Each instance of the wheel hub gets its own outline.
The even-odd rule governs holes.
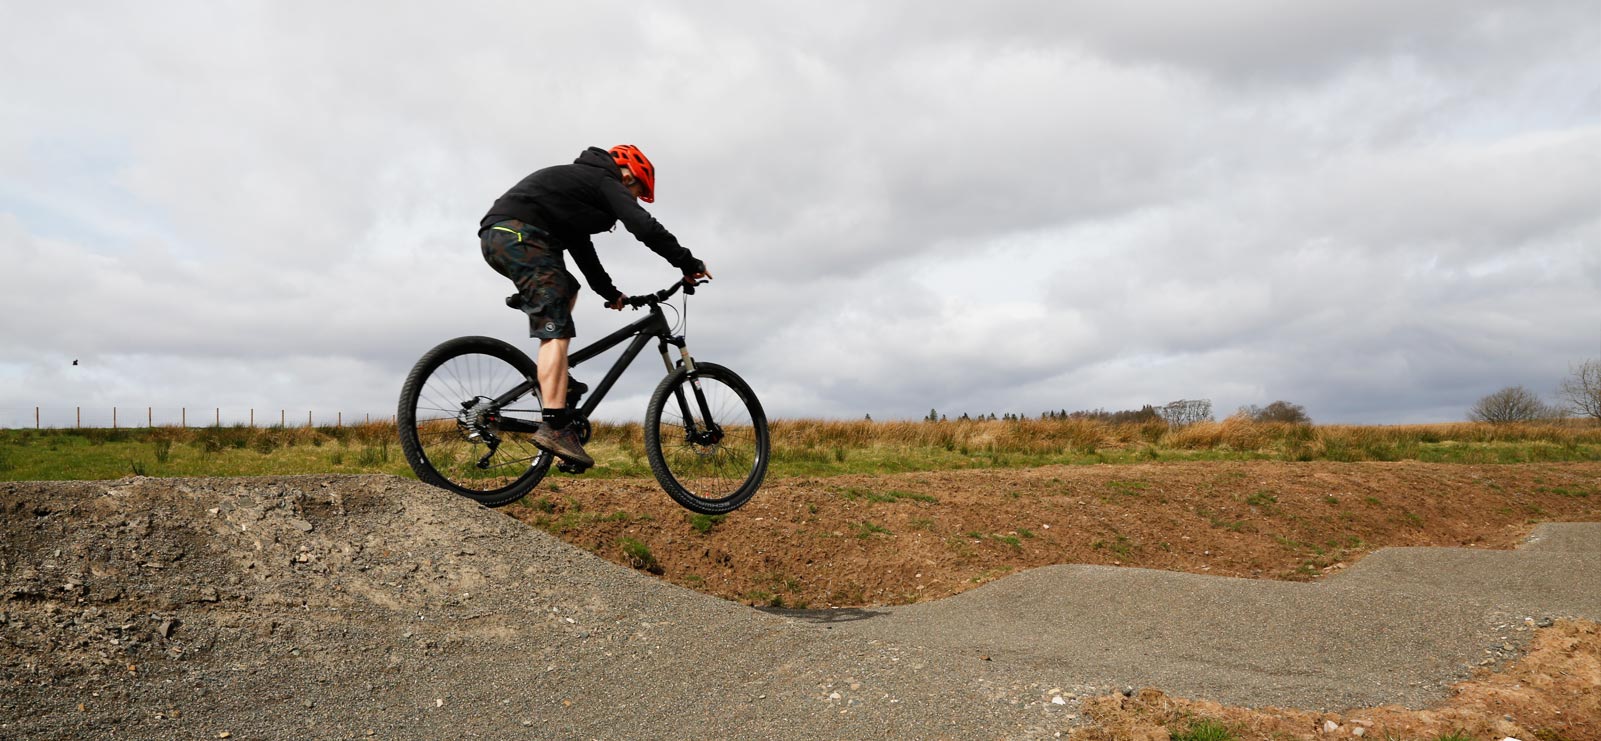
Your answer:
[[[687,435],[687,441],[693,445],[702,446],[714,446],[720,443],[724,436],[724,434],[720,427],[713,425],[706,428],[697,430]]]

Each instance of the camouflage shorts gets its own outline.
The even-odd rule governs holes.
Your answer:
[[[531,337],[543,339],[562,339],[577,336],[571,313],[572,300],[580,288],[579,282],[566,268],[562,252],[551,246],[543,232],[520,221],[511,220],[499,222],[480,232],[482,254],[489,265],[513,282],[524,303],[523,311],[529,316]]]

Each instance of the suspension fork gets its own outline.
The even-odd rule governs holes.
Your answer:
[[[662,339],[659,348],[667,371],[670,375],[675,370],[666,347],[670,344],[679,348],[682,365],[688,377],[704,429],[698,427],[682,385],[675,389],[674,396],[684,423],[686,438],[693,442],[704,444],[715,444],[722,439],[722,431],[712,418],[711,410],[698,378],[694,376],[695,365],[683,335]]]

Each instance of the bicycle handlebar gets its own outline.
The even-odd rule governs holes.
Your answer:
[[[650,305],[655,305],[667,300],[681,288],[688,295],[694,295],[696,286],[704,284],[709,281],[701,280],[687,281],[681,279],[669,287],[650,294],[629,297],[625,300],[625,304],[636,309]]]

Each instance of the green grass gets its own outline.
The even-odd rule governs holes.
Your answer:
[[[1172,429],[1161,423],[1119,425],[1086,421],[904,422],[777,420],[772,423],[769,475],[776,478],[1037,466],[1051,464],[1085,465],[1188,461],[1393,461],[1490,464],[1562,461],[1601,461],[1601,426],[1591,424],[1509,425],[1462,424],[1358,427],[1259,424],[1232,419]],[[0,430],[0,480],[114,479],[133,474],[168,477],[278,475],[322,473],[383,473],[412,476],[400,452],[394,425],[378,423],[344,427],[207,427],[201,428]],[[597,423],[587,448],[598,464],[585,478],[650,478],[640,425]],[[938,493],[856,488],[836,490],[843,499],[936,504]],[[1150,493],[1141,481],[1108,482],[1107,494],[1136,497]],[[1601,495],[1594,487],[1552,488],[1551,493],[1578,498]],[[552,471],[552,486],[567,475]]]
[[[869,521],[865,521],[857,525],[857,537],[864,539],[869,538],[875,535],[888,535],[892,533],[888,528]]]
[[[938,499],[931,495],[895,489],[877,491],[860,487],[851,486],[835,490],[839,496],[849,501],[862,500],[877,503],[892,503],[903,500],[916,501],[926,503],[937,503]]]
[[[391,426],[368,428],[254,428],[232,427],[180,430],[172,428],[129,430],[0,430],[0,457],[11,463],[0,474],[4,480],[65,480],[110,479],[137,474],[168,477],[278,475],[314,473],[388,473],[406,475],[409,470],[401,456]]]
[[[1129,558],[1132,553],[1133,543],[1125,536],[1121,534],[1116,534],[1114,540],[1110,542],[1099,540],[1093,541],[1091,544],[1092,549],[1099,550],[1109,550],[1120,558]]]
[[[1277,497],[1272,492],[1265,490],[1260,490],[1246,497],[1245,502],[1252,507],[1267,509],[1272,509],[1273,505],[1277,503]]]
[[[689,515],[689,521],[692,529],[701,534],[708,534],[720,523],[726,518],[726,515],[709,515],[696,513]]]
[[[1148,483],[1136,481],[1108,481],[1105,486],[1114,492],[1131,496],[1138,496],[1149,487]]]
[[[1218,722],[1206,719],[1193,721],[1186,729],[1175,731],[1170,734],[1171,741],[1234,741],[1238,738],[1229,727]]]
[[[557,511],[555,503],[545,496],[540,496],[531,500],[527,498],[519,500],[519,505],[530,508],[545,514],[553,514]]]
[[[635,539],[627,537],[618,538],[618,545],[630,567],[650,573],[660,575],[665,571],[647,545]]]
[[[1534,489],[1538,492],[1556,494],[1561,496],[1577,498],[1585,498],[1596,492],[1596,488],[1579,485],[1572,486],[1539,486]]]

